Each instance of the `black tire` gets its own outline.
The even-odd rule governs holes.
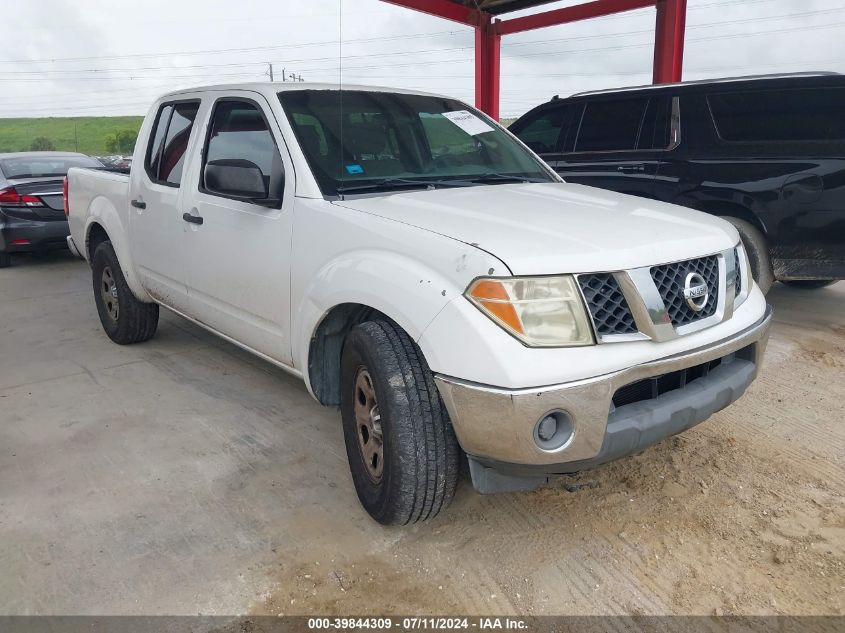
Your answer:
[[[11,258],[10,254],[6,253],[0,253],[0,268],[8,268],[11,264]]]
[[[360,502],[374,519],[383,525],[402,525],[432,518],[449,505],[453,497],[458,478],[460,450],[450,421],[429,368],[419,348],[401,328],[387,320],[364,322],[354,328],[345,341],[341,361],[341,409],[346,447],[352,477]],[[370,411],[371,421],[375,410],[378,414],[382,447],[381,476],[375,476],[365,461],[363,436],[356,413],[356,399],[361,397],[358,387],[364,373],[368,374],[376,403]]]
[[[754,281],[764,295],[768,293],[774,281],[774,275],[766,238],[758,228],[749,222],[733,217],[723,217],[736,227],[750,261]]]
[[[823,288],[837,283],[840,280],[787,280],[780,282],[797,289],[804,289],[806,290]]]
[[[104,330],[111,340],[122,345],[138,343],[148,340],[153,337],[156,331],[159,317],[159,305],[141,302],[134,295],[126,282],[116,255],[110,241],[104,241],[97,246],[92,259],[93,290],[98,313]]]

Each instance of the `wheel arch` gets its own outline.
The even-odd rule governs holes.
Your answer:
[[[706,212],[719,217],[734,217],[748,222],[761,231],[767,237],[767,228],[759,216],[747,207],[734,202],[720,201],[713,200],[711,201],[700,201],[693,207],[698,210]]]
[[[308,351],[307,377],[310,389],[319,402],[326,406],[340,406],[340,366],[344,342],[353,328],[359,324],[376,318],[380,318],[395,322],[378,310],[370,306],[358,303],[342,303],[331,308],[318,323],[311,338]]]
[[[148,303],[152,301],[140,282],[136,274],[131,257],[131,250],[129,245],[130,237],[127,233],[128,226],[122,221],[113,205],[105,197],[101,196],[92,202],[85,230],[85,242],[84,247],[88,262],[91,263],[95,249],[104,241],[110,241],[120,264],[124,276],[128,285],[138,300]]]

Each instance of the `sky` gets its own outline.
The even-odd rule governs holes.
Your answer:
[[[156,96],[178,88],[223,83],[267,80],[271,62],[276,80],[291,73],[307,81],[356,83],[418,89],[445,94],[473,103],[473,33],[470,28],[373,0],[57,0],[30,0],[4,3],[4,34],[0,41],[0,117],[126,115],[145,113]],[[684,80],[755,74],[825,70],[845,72],[845,0],[688,0]],[[649,8],[578,23],[552,27],[502,38],[501,116],[514,118],[555,95],[565,96],[581,91],[651,83],[655,11]],[[581,0],[569,0],[546,5],[550,8],[579,4]]]

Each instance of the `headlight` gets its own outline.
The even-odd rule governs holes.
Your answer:
[[[594,342],[588,318],[574,278],[570,276],[552,277],[529,277],[505,279],[499,278],[482,278],[473,282],[465,293],[468,299],[490,318],[526,345],[541,347],[572,346],[590,345]]]

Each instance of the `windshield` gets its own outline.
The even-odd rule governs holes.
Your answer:
[[[21,156],[13,158],[0,159],[0,169],[7,179],[35,178],[44,177],[62,177],[66,175],[71,167],[99,168],[103,165],[94,159],[84,156]]]
[[[341,195],[353,191],[363,193],[368,190],[453,186],[527,181],[556,182],[556,178],[534,157],[500,128],[490,123],[487,118],[460,102],[449,98],[384,92],[321,90],[282,91],[279,97],[300,145],[324,195]]]

